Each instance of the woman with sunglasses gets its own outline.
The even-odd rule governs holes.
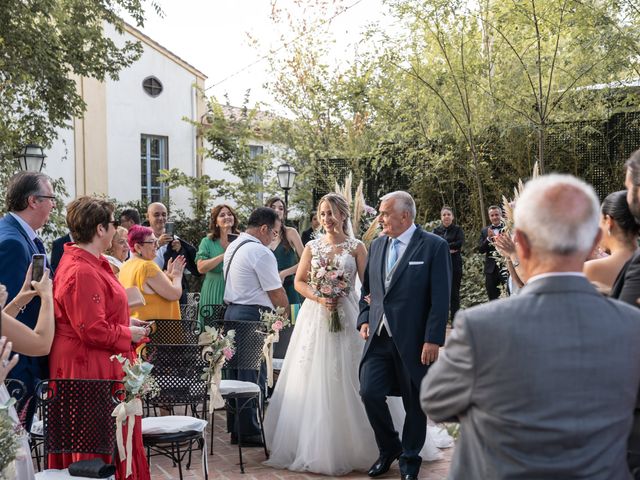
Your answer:
[[[128,241],[131,252],[131,258],[123,264],[119,276],[120,283],[126,288],[134,286],[141,291],[145,300],[145,305],[131,308],[131,315],[141,320],[158,319],[181,319],[179,302],[182,292],[182,277],[185,265],[185,260],[183,256],[179,256],[174,260],[169,260],[166,272],[162,271],[154,261],[157,252],[158,242],[151,228],[138,225],[133,225],[128,233]]]

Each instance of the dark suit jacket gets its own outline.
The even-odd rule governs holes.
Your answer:
[[[488,230],[490,226],[482,228],[480,237],[478,243],[478,251],[485,254],[485,258],[484,271],[485,274],[490,274],[494,272],[496,268],[496,260],[492,257],[492,253],[496,251],[494,246],[488,241]],[[504,228],[502,225],[500,229]]]
[[[384,267],[389,237],[383,236],[375,240],[371,245],[362,287],[359,316],[357,325],[358,330],[363,323],[369,323],[370,335],[365,345],[363,356],[363,360],[385,313],[394,342],[405,366],[417,388],[429,368],[421,364],[420,355],[425,342],[442,345],[445,339],[445,333],[449,310],[449,302],[452,270],[448,244],[445,240],[418,227],[411,239],[397,266],[388,289],[384,286]],[[363,299],[370,294],[370,304]]]
[[[51,254],[51,266],[54,272],[57,268],[61,258],[64,252],[64,244],[71,242],[70,234],[67,234],[53,241],[52,245]]]
[[[178,237],[182,247],[181,252],[176,252],[171,248],[171,244],[168,244],[164,256],[164,260],[163,271],[167,268],[168,261],[175,258],[180,255],[184,255],[186,262],[185,267],[193,276],[200,276],[196,264],[195,257],[197,252],[194,246],[182,239]],[[185,276],[183,274],[182,281],[182,295],[180,301],[181,304],[186,304],[188,284]]]
[[[11,301],[21,289],[29,266],[32,260],[32,255],[38,253],[36,246],[15,218],[8,214],[0,220],[0,282],[6,286],[8,293],[7,303]],[[28,390],[32,392],[38,380],[48,378],[48,369],[45,357],[29,357],[25,355],[20,355],[19,362],[10,373],[8,377],[20,379],[24,382]],[[35,297],[26,307],[24,311],[17,315],[17,319],[32,329],[36,326],[40,308],[40,297]]]
[[[624,303],[604,297],[583,277],[562,275],[537,279],[523,287],[518,295],[457,312],[455,327],[438,359],[423,382],[421,400],[424,411],[436,422],[456,416],[460,419],[462,435],[457,443],[448,479],[481,479],[631,479],[626,465],[627,443],[640,384],[640,311]]]
[[[303,246],[307,244],[312,238],[314,231],[311,227],[301,233],[301,240],[303,244]]]

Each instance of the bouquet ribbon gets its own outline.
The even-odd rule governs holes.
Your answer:
[[[219,386],[221,381],[221,373],[225,360],[224,354],[218,359],[213,366],[213,372],[210,377],[209,386],[209,413],[213,414],[214,410],[222,408],[225,406],[225,402],[220,392]]]
[[[132,473],[132,445],[135,416],[142,416],[143,412],[141,399],[135,398],[127,402],[123,402],[117,405],[112,412],[112,416],[116,418],[116,437],[120,461],[126,461],[126,476],[129,477]],[[127,431],[126,448],[125,447],[123,436],[123,424],[126,420],[128,427]]]
[[[265,338],[262,351],[266,362],[267,372],[267,383],[268,387],[273,387],[273,344],[279,342],[279,331],[274,331],[276,332],[269,333]]]

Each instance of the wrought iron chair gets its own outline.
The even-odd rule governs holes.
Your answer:
[[[187,320],[178,320],[158,319],[151,325],[151,331],[149,335],[150,342],[156,344],[168,344],[172,345],[181,344],[197,344],[200,333],[200,328],[197,321]]]
[[[193,292],[189,292],[187,295],[187,304],[180,304],[181,318],[184,320],[196,321],[198,318],[198,307],[200,299],[200,293]]]
[[[207,424],[204,408],[206,392],[205,381],[201,378],[206,364],[201,355],[201,348],[196,345],[174,344],[160,344],[150,343],[141,348],[140,357],[154,365],[153,374],[160,388],[160,395],[147,401],[147,410],[158,407],[168,409],[172,415],[142,418],[143,443],[147,449],[147,456],[149,460],[154,456],[160,455],[168,457],[178,466],[180,479],[183,479],[182,462],[188,453],[187,469],[190,469],[193,444],[197,443],[203,457],[203,468],[206,479],[209,472],[206,464],[205,431]],[[173,415],[174,409],[179,406],[185,406],[185,411],[190,405],[193,416],[181,415]],[[203,405],[203,410],[198,412],[198,405]]]
[[[224,367],[227,372],[242,370],[255,371],[259,382],[261,368],[263,360],[262,349],[265,337],[264,324],[260,322],[226,320],[224,324],[225,331],[235,330],[236,352]],[[263,425],[263,391],[258,383],[226,379],[221,381],[220,392],[225,401],[227,411],[237,415],[246,409],[255,407],[258,411],[258,418],[265,455],[268,459],[268,454]],[[238,428],[238,450],[241,470],[244,474],[244,466],[242,452],[242,432]],[[214,416],[211,415],[211,435],[213,438],[214,422]]]
[[[200,306],[200,317],[202,317],[204,325],[217,328],[221,328],[224,320],[224,316],[226,311],[227,306],[224,304],[206,304]]]
[[[116,448],[116,440],[115,421],[111,411],[124,399],[125,393],[122,381],[105,380],[50,379],[39,382],[36,388],[36,397],[42,412],[43,430],[43,448],[45,471],[36,474],[36,480],[44,479],[55,474],[57,479],[61,474],[58,470],[48,471],[48,454],[86,453],[115,456]],[[62,474],[68,474],[68,470],[63,470]],[[71,479],[79,477],[67,477]]]

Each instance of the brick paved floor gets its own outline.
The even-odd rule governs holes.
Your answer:
[[[209,463],[210,479],[221,480],[275,480],[282,479],[295,480],[329,478],[324,476],[312,474],[305,474],[283,470],[278,470],[264,466],[260,463],[265,460],[263,448],[243,448],[243,457],[245,461],[245,475],[240,474],[237,447],[229,444],[228,435],[224,430],[224,413],[220,412],[216,415],[214,446],[214,454],[208,456]],[[453,448],[442,450],[444,459],[433,462],[423,462],[419,478],[425,480],[441,480],[446,478],[452,454]],[[151,460],[151,480],[170,480],[179,478],[177,466],[174,468],[168,459],[154,456]],[[199,453],[194,455],[194,463],[190,470],[183,469],[184,480],[198,480],[203,479]],[[399,478],[399,470],[396,462],[388,474],[381,479]],[[364,473],[353,473],[339,478],[348,479],[365,479],[370,478]]]

